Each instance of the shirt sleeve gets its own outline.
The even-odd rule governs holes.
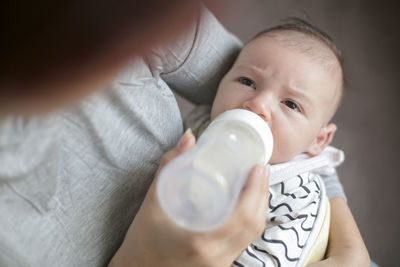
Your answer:
[[[219,82],[232,65],[236,57],[243,46],[241,41],[235,36],[224,28],[211,12],[202,6],[197,19],[186,32],[168,44],[152,49],[148,59],[153,76],[159,75],[167,84],[174,91],[195,104],[211,104],[215,95]]]
[[[336,171],[334,173],[327,175],[321,174],[321,177],[324,182],[325,187],[328,198],[331,199],[338,197],[344,198],[347,203],[347,198],[344,191],[343,187],[340,181]]]

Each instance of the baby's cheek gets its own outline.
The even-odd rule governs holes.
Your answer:
[[[296,137],[291,136],[279,135],[275,134],[274,136],[273,134],[274,139],[274,143],[273,152],[269,163],[271,164],[275,164],[289,161],[290,160],[297,155],[303,152],[302,149],[296,139]]]
[[[278,138],[274,138],[274,143],[273,152],[269,163],[271,164],[275,164],[284,162],[288,160],[289,156],[289,152],[290,152],[288,148],[291,145],[286,142],[284,143],[278,142],[281,141],[276,139]]]

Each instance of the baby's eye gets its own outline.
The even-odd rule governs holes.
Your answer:
[[[250,79],[246,77],[240,77],[239,80],[239,82],[245,85],[254,88],[252,89],[256,89],[255,83]]]
[[[293,110],[297,110],[297,111],[301,112],[301,110],[299,106],[299,105],[294,102],[290,100],[286,100],[281,102],[289,108]]]

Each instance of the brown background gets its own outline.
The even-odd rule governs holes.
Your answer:
[[[281,19],[292,15],[306,18],[332,36],[343,53],[345,62],[345,71],[349,85],[342,104],[334,120],[339,129],[333,144],[346,152],[346,161],[338,170],[348,198],[348,202],[355,217],[372,259],[382,266],[400,266],[400,232],[399,228],[400,180],[400,128],[399,124],[400,94],[400,28],[400,11],[395,1],[295,0],[275,0],[271,1],[253,0],[231,0],[230,5],[217,15],[218,19],[245,43],[258,32],[277,23]],[[184,116],[192,106],[179,99]]]

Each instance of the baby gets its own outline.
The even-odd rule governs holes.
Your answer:
[[[211,111],[203,107],[199,107],[190,115],[186,124],[199,134],[216,116],[225,111],[239,108],[249,110],[257,114],[269,124],[274,138],[274,147],[271,159],[270,192],[270,205],[266,216],[267,224],[264,234],[250,245],[233,264],[237,266],[301,266],[321,259],[324,255],[328,238],[329,226],[329,205],[321,176],[328,173],[344,159],[341,151],[328,146],[331,142],[337,127],[330,122],[341,100],[344,84],[344,78],[340,54],[329,37],[317,28],[300,19],[290,19],[283,24],[260,33],[244,47],[230,70],[221,81]]]

